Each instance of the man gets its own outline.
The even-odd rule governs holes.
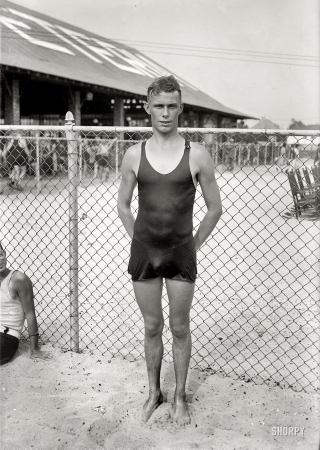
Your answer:
[[[109,180],[109,174],[111,165],[110,164],[111,160],[110,155],[110,149],[113,144],[116,140],[115,138],[110,142],[105,141],[101,141],[99,136],[96,136],[95,140],[96,142],[96,148],[97,148],[95,157],[96,161],[96,172],[99,177],[101,182]]]
[[[234,170],[235,156],[235,151],[234,139],[232,138],[230,138],[225,145],[226,153],[226,160],[227,170],[232,171]]]
[[[55,146],[52,139],[49,131],[45,131],[43,134],[43,137],[40,137],[39,145],[40,163],[41,173],[44,175],[52,175],[54,170],[53,161],[54,161],[53,154],[54,152],[56,155],[55,159],[57,160],[57,153],[54,149]]]
[[[128,270],[132,277],[135,295],[144,320],[145,330],[145,352],[149,383],[149,397],[143,408],[143,417],[146,422],[155,410],[163,401],[160,385],[160,372],[163,354],[162,332],[164,321],[161,303],[163,280],[165,278],[169,302],[169,316],[170,326],[173,337],[173,354],[176,382],[174,402],[170,415],[172,419],[181,425],[189,424],[191,420],[187,405],[185,387],[191,353],[190,310],[193,298],[196,274],[196,252],[210,235],[218,221],[222,211],[219,191],[215,178],[212,161],[206,149],[201,145],[185,141],[178,133],[178,119],[183,109],[180,86],[172,75],[157,79],[149,88],[145,109],[152,119],[153,135],[148,141],[130,147],[126,153],[122,166],[122,179],[119,191],[118,204],[119,215],[127,232],[132,240],[130,261]],[[192,236],[192,214],[197,182],[201,187],[207,210],[196,234]],[[136,221],[130,207],[133,191],[138,182],[139,211]]]
[[[275,158],[275,162],[278,167],[277,166],[277,170],[281,170],[285,168],[286,168],[289,163],[289,159],[286,156],[287,149],[286,142],[282,142],[280,149],[280,154],[279,156]]]
[[[40,351],[38,344],[38,327],[35,313],[32,282],[23,272],[10,270],[7,266],[6,252],[0,242],[0,363],[1,365],[10,361],[18,349],[20,336],[22,331],[25,319],[26,317],[30,340],[30,356],[34,361],[51,359],[52,356],[47,352]]]
[[[15,188],[22,191],[21,181],[24,177],[26,173],[28,161],[30,158],[30,153],[27,146],[27,143],[21,132],[17,132],[16,137],[14,137],[10,140],[4,151],[4,159],[6,159],[9,168],[10,174],[10,181],[8,184],[11,188]]]

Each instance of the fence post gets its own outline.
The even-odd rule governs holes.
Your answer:
[[[41,185],[40,166],[40,154],[39,137],[40,133],[38,130],[36,133],[36,166],[35,168],[36,182],[38,193],[42,192],[41,191]]]
[[[79,138],[79,183],[81,183],[83,178],[83,160],[82,156],[83,148],[83,144],[81,136]]]
[[[119,153],[118,155],[119,151],[118,140],[116,140],[116,144],[115,161],[115,168],[116,180],[118,177],[118,173],[119,157]]]
[[[68,164],[69,198],[69,275],[70,305],[70,345],[71,351],[79,352],[79,322],[78,299],[78,192],[77,188],[78,182],[78,151],[77,147],[76,134],[73,130],[74,120],[72,112],[67,112],[65,119],[66,137],[68,145]]]

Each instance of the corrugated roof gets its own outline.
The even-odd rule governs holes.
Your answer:
[[[145,96],[148,87],[154,78],[168,73],[167,69],[154,62],[136,49],[102,37],[74,26],[5,0],[0,9],[1,41],[1,64],[100,86],[107,87]],[[252,117],[227,107],[212,98],[177,76],[183,90],[183,101],[187,104],[197,106],[242,118]]]

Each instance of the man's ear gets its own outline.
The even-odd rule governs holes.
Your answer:
[[[185,103],[181,103],[180,106],[180,110],[179,115],[183,112],[184,104]]]
[[[150,116],[150,109],[149,105],[147,101],[144,101],[144,108],[148,115],[149,114]]]

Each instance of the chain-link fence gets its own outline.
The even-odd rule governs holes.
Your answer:
[[[191,318],[193,349],[191,365],[200,369],[240,377],[245,380],[290,386],[297,390],[318,390],[319,336],[319,186],[319,133],[308,131],[306,136],[301,132],[224,129],[180,129],[182,135],[205,146],[213,158],[223,206],[223,215],[212,235],[198,252],[198,276]],[[66,127],[34,127],[4,126],[0,127],[1,169],[1,240],[7,251],[10,267],[26,272],[34,284],[36,308],[42,341],[57,343],[66,349],[85,351],[96,349],[109,356],[120,354],[124,357],[139,358],[143,353],[143,322],[135,300],[127,267],[131,243],[118,216],[116,206],[123,155],[130,146],[151,136],[151,128],[76,127],[67,123]],[[163,304],[166,321],[164,332],[165,360],[171,359],[171,335],[168,323],[168,301],[164,293]],[[206,210],[201,192],[197,190],[193,226],[197,228]],[[132,205],[135,214],[137,210],[137,199],[135,194]]]

